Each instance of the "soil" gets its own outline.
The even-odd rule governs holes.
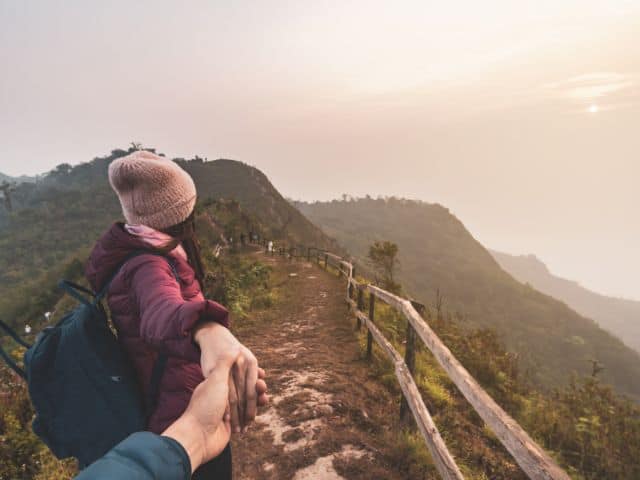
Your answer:
[[[302,261],[292,261],[257,253],[260,260],[273,266],[272,282],[276,285],[277,301],[271,309],[254,313],[250,319],[236,325],[235,330],[240,340],[252,350],[266,371],[271,401],[261,412],[247,433],[235,436],[233,440],[234,479],[274,479],[283,480],[398,479],[403,478],[389,460],[385,432],[397,427],[394,423],[398,402],[372,377],[362,353],[353,317],[349,314],[345,301],[345,281],[313,264]]]

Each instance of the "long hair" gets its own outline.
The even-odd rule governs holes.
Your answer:
[[[204,289],[205,272],[201,256],[199,243],[196,236],[195,217],[194,211],[187,219],[180,223],[162,230],[165,233],[174,238],[175,242],[167,246],[168,250],[171,250],[181,243],[187,255],[188,262],[194,270],[196,277],[200,284],[202,289]]]

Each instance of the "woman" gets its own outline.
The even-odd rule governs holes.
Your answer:
[[[259,369],[255,356],[230,333],[228,311],[218,303],[204,298],[202,291],[204,272],[195,232],[194,213],[196,190],[192,178],[174,162],[146,151],[137,151],[110,164],[109,181],[119,198],[126,223],[115,223],[96,243],[86,268],[87,278],[95,291],[100,291],[117,271],[110,284],[107,298],[112,320],[118,332],[118,338],[132,362],[151,411],[147,429],[160,434],[183,413],[196,386],[213,371],[221,358],[233,351],[236,357],[229,380],[229,404],[232,432],[241,432],[256,415],[258,397],[265,392],[257,384],[264,372]],[[228,444],[220,456],[199,468],[194,474],[195,479],[231,478],[231,452]],[[160,373],[157,392],[151,392],[153,372],[161,355],[167,359],[164,368],[155,368]]]

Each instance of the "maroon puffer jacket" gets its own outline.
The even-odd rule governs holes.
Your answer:
[[[180,279],[178,283],[166,258],[154,255],[141,255],[130,259],[111,282],[107,298],[112,320],[117,330],[119,339],[132,362],[146,398],[153,366],[159,351],[166,352],[169,358],[159,386],[157,405],[149,421],[148,430],[159,434],[184,412],[194,389],[203,379],[200,363],[200,352],[198,346],[193,342],[191,330],[201,320],[218,322],[229,327],[228,311],[218,303],[204,299],[193,269],[186,260],[176,254],[170,254],[166,257],[173,263]],[[145,241],[125,231],[122,223],[115,223],[98,241],[91,254],[85,272],[88,280],[94,291],[100,291],[123,260],[134,251],[149,249]]]

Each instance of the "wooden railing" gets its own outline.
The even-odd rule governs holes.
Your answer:
[[[314,259],[319,263],[323,262],[326,270],[330,265],[337,270],[338,274],[347,278],[346,300],[355,315],[358,326],[363,325],[367,328],[367,355],[371,357],[373,340],[379,345],[393,364],[403,395],[400,416],[404,417],[409,408],[433,458],[436,468],[443,479],[463,479],[462,475],[446,446],[424,402],[413,377],[415,366],[415,348],[416,336],[420,338],[455,385],[508,451],[531,480],[570,480],[568,474],[538,445],[529,436],[512,417],[507,414],[486,392],[467,371],[424,320],[419,312],[425,308],[421,304],[405,299],[371,284],[356,281],[354,265],[333,253],[317,250]],[[375,325],[375,310],[376,298],[402,314],[407,320],[405,358],[401,356]],[[365,310],[364,292],[369,294],[368,314]]]
[[[396,376],[403,394],[400,413],[402,419],[410,410],[433,458],[436,468],[443,479],[463,479],[462,475],[453,457],[447,448],[423,400],[414,379],[416,336],[421,339],[454,384],[496,436],[529,478],[533,480],[570,480],[569,476],[540,446],[536,444],[514,419],[505,412],[482,388],[432,330],[421,315],[425,307],[419,303],[405,299],[369,283],[357,281],[353,264],[337,255],[314,247],[297,246],[288,248],[278,247],[272,254],[315,261],[325,269],[334,268],[339,276],[347,277],[346,301],[354,313],[358,329],[363,325],[367,328],[367,356],[371,358],[374,339],[395,367]],[[405,357],[403,358],[375,325],[375,312],[376,298],[392,307],[407,319]],[[364,295],[366,291],[369,297],[368,310],[365,306]],[[263,239],[260,244],[267,245]]]

